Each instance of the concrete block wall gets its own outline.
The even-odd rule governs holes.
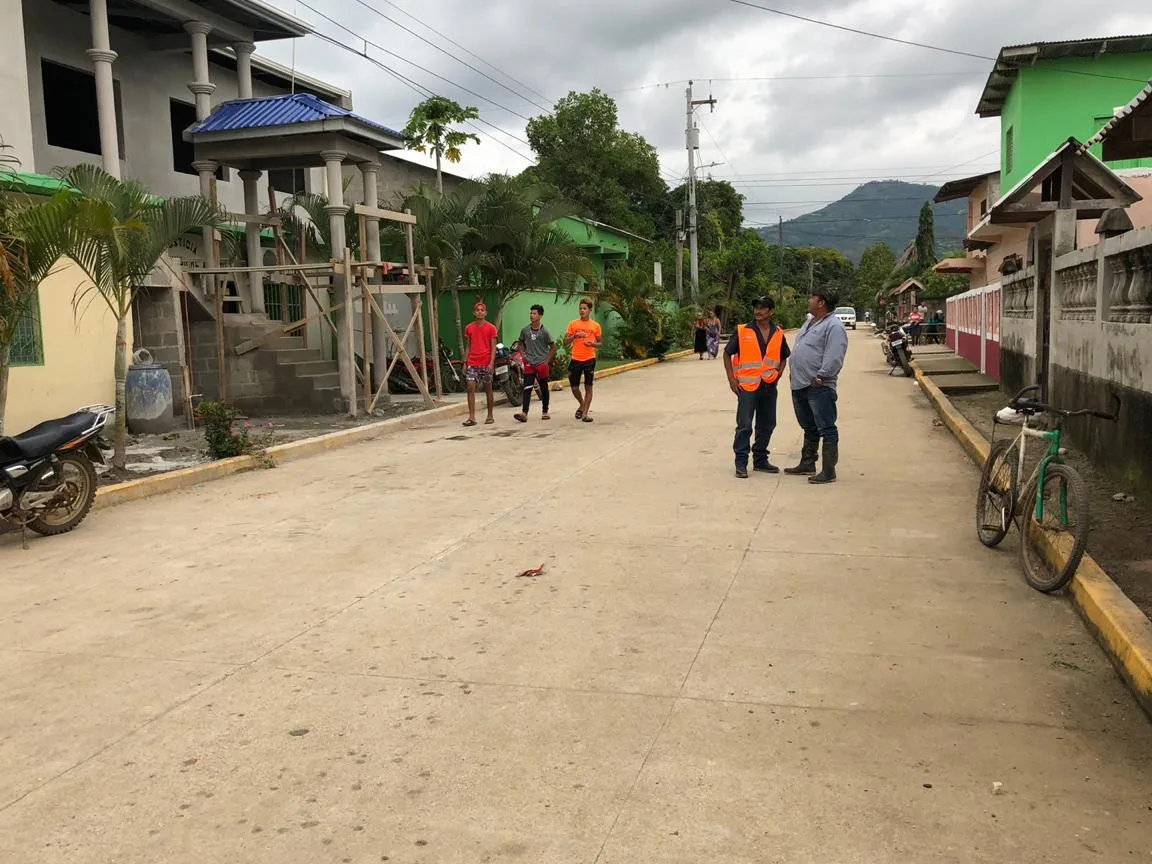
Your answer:
[[[174,412],[178,417],[183,415],[186,396],[183,380],[184,348],[179,293],[170,288],[153,288],[141,290],[134,306],[134,349],[145,348],[150,352],[155,362],[164,364],[172,380]]]

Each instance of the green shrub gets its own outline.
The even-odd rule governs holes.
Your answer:
[[[275,441],[275,436],[270,423],[264,431],[254,432],[251,424],[245,421],[237,432],[232,426],[241,416],[235,409],[216,402],[206,401],[200,403],[196,410],[196,417],[203,425],[203,432],[209,455],[214,459],[223,459],[262,452]]]

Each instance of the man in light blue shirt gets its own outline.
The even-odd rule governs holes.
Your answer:
[[[832,313],[839,301],[838,295],[830,289],[815,289],[809,300],[809,317],[796,335],[791,354],[790,377],[794,410],[799,424],[805,432],[800,464],[784,470],[787,475],[807,475],[810,483],[825,484],[835,481],[839,439],[837,424],[837,380],[845,360],[848,344],[845,327]],[[815,461],[823,441],[822,469],[817,474]]]

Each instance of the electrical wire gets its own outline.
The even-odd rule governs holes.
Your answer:
[[[1031,64],[956,49],[948,48],[877,33],[821,20],[743,0],[729,0],[729,2],[780,16],[853,34],[957,56],[1003,64],[1017,68],[1022,68]],[[1115,80],[1130,81],[1142,84],[1148,83],[1143,79],[1136,79],[1123,76],[1114,76],[1082,70],[1064,69],[1052,67],[1050,71]]]
[[[357,3],[380,17],[419,39],[434,48],[441,53],[461,64],[516,96],[544,111],[550,111],[549,107],[542,105],[531,98],[526,96],[494,78],[471,64],[460,58],[418,33],[412,30],[379,10],[364,0],[353,0]],[[542,96],[540,98],[547,98]],[[390,3],[389,5],[395,5]]]
[[[967,72],[905,73],[881,73],[873,74],[867,73],[824,75],[788,75],[710,78],[702,76],[691,79],[682,79],[674,81],[652,83],[628,87],[615,88],[603,91],[609,94],[614,93],[635,92],[652,89],[664,88],[686,84],[691,80],[706,80],[722,83],[783,81],[825,81],[832,80],[934,78],[963,77],[975,77],[984,75],[979,71]]]
[[[512,114],[526,121],[530,118],[481,94],[412,61],[360,35],[354,30],[336,20],[312,6],[304,0],[297,0],[300,4],[325,20],[363,42],[366,46],[370,46],[388,55],[408,64],[421,71],[445,82],[499,109]],[[361,56],[367,56],[366,52]]]
[[[390,0],[382,0],[388,5],[443,39],[450,44],[466,53],[522,88],[548,102],[553,102],[553,100],[496,66],[426,22],[408,12],[398,5]]]
[[[425,98],[436,95],[433,91],[413,80],[392,69],[385,64],[363,51],[358,50],[322,33],[313,31],[312,35],[336,47],[340,48],[368,61],[397,80],[402,82],[419,95]],[[531,163],[535,163],[536,159],[525,154],[498,138],[493,137],[471,121],[466,121],[466,125],[485,135],[492,141],[504,147],[513,153]],[[481,118],[476,118],[479,122],[515,140],[524,140]]]

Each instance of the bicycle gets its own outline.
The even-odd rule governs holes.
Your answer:
[[[1026,582],[1037,591],[1052,593],[1064,587],[1074,576],[1085,551],[1089,528],[1089,502],[1082,477],[1062,460],[1067,451],[1061,446],[1063,420],[1073,417],[1088,416],[1114,421],[1118,418],[1120,398],[1112,393],[1113,410],[1107,413],[1092,409],[1062,410],[1026,396],[1040,390],[1039,385],[1031,385],[1020,390],[994,418],[993,441],[982,471],[977,500],[977,535],[983,545],[993,549],[1004,539],[1013,523],[1019,528],[1021,558]],[[1072,549],[1062,569],[1049,570],[1048,557],[1032,543],[1034,532],[1069,533],[1073,542]],[[1026,443],[1029,438],[1046,442],[1047,448],[1025,485],[1022,497],[1018,494],[1018,480],[1025,467]],[[1031,418],[1040,413],[1051,414],[1055,419],[1050,430],[1045,431],[1030,424]],[[995,438],[995,425],[1019,425],[1021,432],[1014,438]],[[1055,507],[1046,503],[1046,494],[1052,488],[1056,493]]]

